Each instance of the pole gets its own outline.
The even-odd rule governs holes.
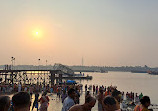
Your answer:
[[[14,63],[14,67],[15,66],[15,57],[14,59],[13,65]],[[14,68],[15,71],[15,67]]]
[[[13,63],[14,57],[11,57],[11,63],[12,61],[11,70],[13,70]]]

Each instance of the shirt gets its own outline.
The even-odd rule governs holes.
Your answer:
[[[74,100],[70,97],[68,95],[67,99],[66,97],[63,103],[62,111],[68,111],[74,104],[75,106]]]

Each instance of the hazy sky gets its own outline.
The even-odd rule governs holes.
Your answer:
[[[11,64],[11,56],[16,57],[16,65],[29,64],[37,65],[39,57],[41,59],[40,64],[46,65],[46,60],[48,60],[48,64],[60,63],[68,65],[81,65],[82,56],[84,60],[84,65],[117,66],[132,65],[130,66],[140,65],[142,66],[147,65],[153,67],[158,66],[158,0],[0,0],[0,64]],[[37,31],[39,35],[35,35]]]

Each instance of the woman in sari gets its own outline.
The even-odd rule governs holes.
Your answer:
[[[45,92],[41,95],[43,96],[39,99],[39,101],[41,105],[39,109],[41,111],[47,111],[49,103],[49,99],[47,95],[46,97],[47,92]]]

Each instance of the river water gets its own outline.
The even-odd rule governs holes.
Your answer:
[[[102,85],[111,86],[109,85],[117,86],[119,91],[130,92],[132,91],[139,94],[140,93],[141,93],[142,91],[143,95],[147,95],[151,98],[151,102],[154,103],[158,103],[158,95],[157,97],[158,91],[158,87],[157,89],[158,81],[158,75],[150,75],[146,73],[140,73],[122,72],[110,72],[106,73],[87,73],[88,75],[93,76],[93,79],[89,81],[83,80],[85,81],[78,81],[81,82],[83,84],[94,85],[92,84],[98,85]]]
[[[117,86],[117,89],[121,91],[128,92],[132,92],[130,91],[140,94],[142,91],[143,95],[147,95],[150,97],[151,101],[151,103],[156,104],[158,103],[158,95],[157,97],[158,89],[157,87],[158,83],[158,75],[150,75],[146,73],[139,73],[121,72],[117,72],[99,73],[89,73],[85,72],[85,75],[93,76],[93,79],[91,80],[77,80],[77,82],[83,84],[83,91],[84,89],[85,84],[90,85],[98,85],[111,86],[109,85]],[[61,111],[62,105],[61,100],[57,98],[55,94],[54,94],[50,96],[49,95],[50,101],[50,102],[49,106],[48,111]],[[82,104],[84,103],[84,99],[85,93],[84,90],[80,98],[80,103]],[[97,102],[95,106],[92,110],[93,111],[97,111]],[[33,98],[34,100],[34,96],[33,94]],[[36,111],[36,109],[33,110]],[[154,111],[156,111],[155,109]]]

